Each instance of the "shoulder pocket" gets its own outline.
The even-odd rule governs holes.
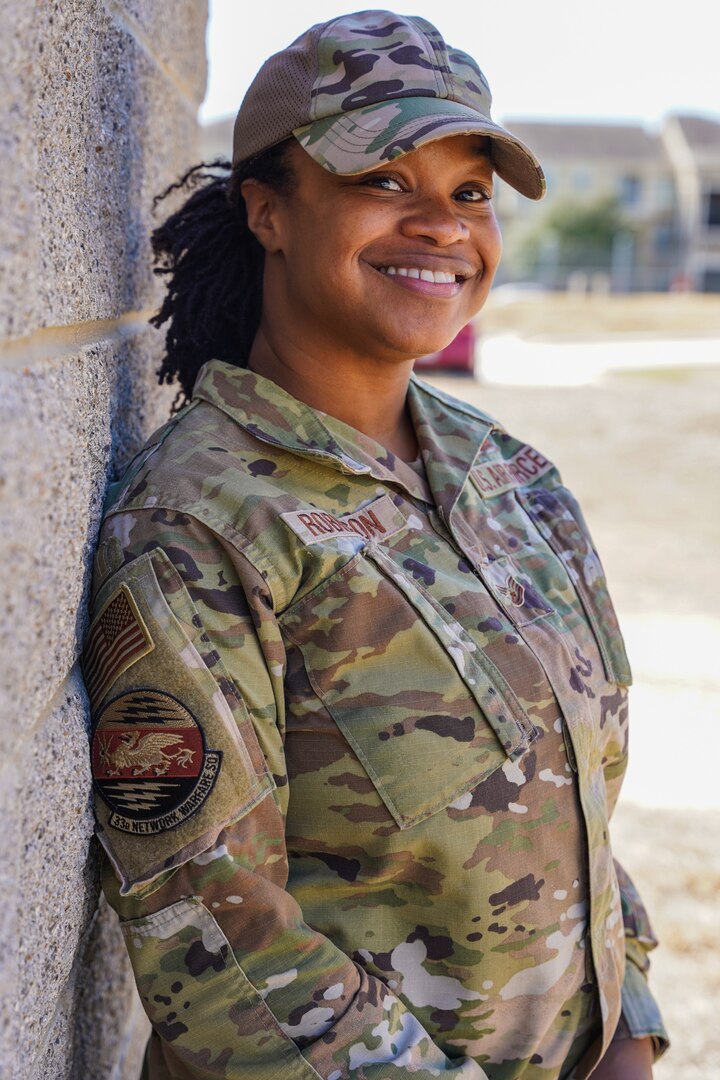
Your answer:
[[[319,587],[284,612],[280,619],[284,634],[301,650],[310,682],[363,765],[376,790],[401,830],[412,826],[440,810],[490,776],[503,763],[521,756],[535,736],[535,728],[504,678],[448,612],[406,578],[379,545],[368,545]]]
[[[245,705],[205,633],[202,621],[177,570],[161,549],[154,549],[119,571],[102,591],[105,601],[90,628],[82,661],[93,710],[92,765],[99,836],[120,878],[123,895],[148,885],[164,871],[172,870],[211,845],[224,827],[245,814],[273,787]]]
[[[617,617],[608,590],[603,568],[578,503],[567,488],[558,485],[551,490],[539,487],[517,490],[518,499],[549,546],[561,561],[576,592],[599,647],[608,681],[620,685],[631,685],[632,675]]]

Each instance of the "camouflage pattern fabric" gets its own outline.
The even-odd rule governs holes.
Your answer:
[[[142,999],[153,1026],[145,1077],[365,1080],[586,1077],[619,1024],[625,1035],[666,1037],[644,975],[654,938],[638,894],[611,857],[607,826],[626,765],[629,666],[599,561],[576,503],[551,463],[479,412],[412,379],[407,399],[425,467],[414,469],[359,432],[301,403],[260,375],[214,360],[201,371],[191,404],[156,434],[109,495],[95,567],[92,624],[84,659],[92,697],[98,834],[107,852],[104,892],[119,915]]]
[[[454,120],[465,120],[460,130],[467,131],[468,120],[489,121],[492,98],[488,83],[474,59],[459,50],[449,51],[434,25],[423,19],[403,20],[389,12],[360,12],[331,24],[318,41],[317,52],[318,73],[312,88],[312,122],[294,132],[299,141],[323,167],[343,173],[368,168],[369,159],[375,164],[411,151],[421,144],[414,137],[436,129],[438,138],[450,133],[443,129]],[[325,129],[335,126],[340,112],[353,114],[346,118],[346,140],[324,141]],[[403,130],[403,138],[395,145],[388,137]]]
[[[311,89],[310,122],[293,130],[294,136],[319,165],[333,172],[352,175],[392,160],[434,140],[456,134],[473,132],[491,136],[499,174],[529,197],[542,198],[546,181],[537,160],[523,144],[491,119],[492,98],[489,85],[475,60],[463,51],[447,45],[433,23],[418,17],[406,18],[385,10],[360,11],[329,22],[317,41],[317,73]],[[316,28],[312,29],[295,43],[314,41]]]

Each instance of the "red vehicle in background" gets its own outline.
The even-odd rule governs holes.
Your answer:
[[[461,330],[453,341],[441,351],[428,354],[418,358],[415,362],[414,369],[420,371],[429,370],[448,370],[471,375],[474,375],[475,359],[476,333],[473,323],[469,323]]]

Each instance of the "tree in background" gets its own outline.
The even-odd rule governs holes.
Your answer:
[[[550,207],[545,217],[537,227],[525,235],[510,254],[510,258],[521,275],[553,287],[563,287],[571,273],[580,271],[590,274],[605,273],[615,278],[632,260],[632,234],[623,218],[619,204],[615,198],[607,197],[591,202],[563,200]]]

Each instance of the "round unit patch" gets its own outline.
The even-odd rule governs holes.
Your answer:
[[[112,811],[109,824],[122,831],[137,834],[153,834],[163,832],[180,824],[198,810],[210,793],[220,770],[222,751],[206,749],[202,728],[187,708],[170,694],[150,689],[135,689],[123,693],[108,703],[99,715],[93,733],[91,750],[92,772],[97,791]]]

